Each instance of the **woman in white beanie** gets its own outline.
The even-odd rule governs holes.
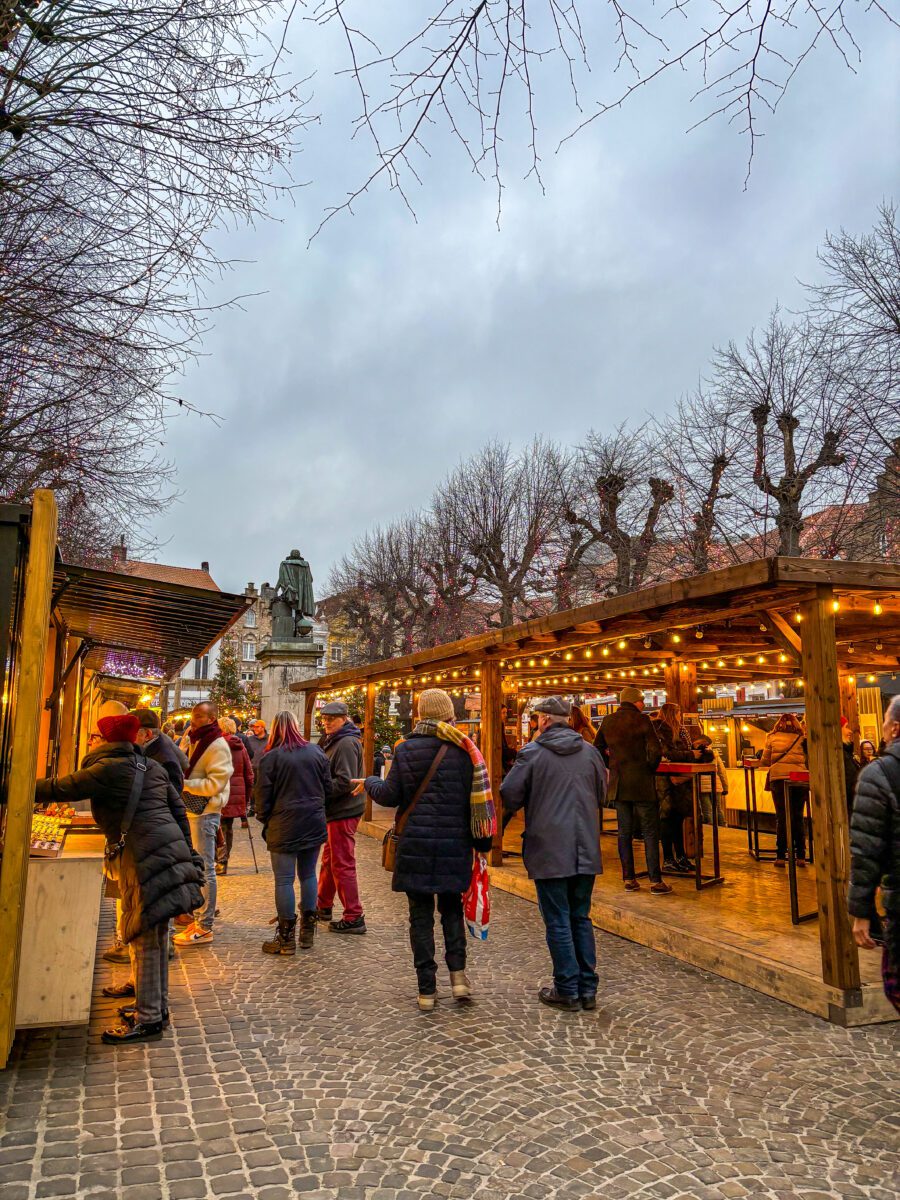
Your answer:
[[[435,957],[434,922],[435,902],[440,915],[453,997],[459,1002],[469,1002],[472,993],[466,975],[466,937],[461,897],[470,884],[474,853],[489,850],[496,828],[496,817],[484,760],[474,743],[454,727],[455,715],[451,697],[439,688],[421,692],[418,702],[418,723],[409,737],[397,746],[391,770],[384,781],[374,775],[365,780],[365,789],[377,804],[398,809],[396,825],[400,831],[392,889],[408,894],[410,937],[418,983],[418,1007],[430,1013],[435,1007],[437,968]]]

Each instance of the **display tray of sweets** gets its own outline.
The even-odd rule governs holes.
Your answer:
[[[32,823],[30,850],[30,856],[56,858],[61,854],[68,827],[68,819],[35,812]]]

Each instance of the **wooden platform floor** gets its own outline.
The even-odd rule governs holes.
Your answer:
[[[751,987],[837,1023],[855,1025],[898,1019],[882,994],[879,953],[859,953],[863,984],[861,1002],[825,985],[821,977],[821,961],[817,918],[797,926],[791,924],[788,872],[754,860],[748,853],[746,831],[734,829],[721,830],[721,861],[725,884],[697,892],[692,878],[667,878],[676,891],[671,896],[651,897],[646,879],[638,893],[624,891],[614,832],[600,838],[604,870],[596,885],[591,917],[597,927]],[[492,883],[501,889],[534,901],[536,895],[520,858],[522,819],[516,816],[506,830],[504,866],[491,868]],[[815,909],[814,873],[810,866],[798,876],[801,913]],[[372,823],[364,823],[363,831],[380,838],[391,822],[391,812],[375,807]],[[643,868],[643,849],[635,843],[637,869]]]

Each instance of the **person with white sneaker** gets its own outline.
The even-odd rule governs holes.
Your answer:
[[[216,706],[207,701],[198,704],[193,708],[189,736],[189,772],[184,784],[184,795],[190,823],[193,844],[203,857],[205,868],[204,907],[194,918],[193,923],[176,934],[174,942],[180,949],[212,943],[217,897],[217,880],[215,866],[216,843],[221,811],[228,801],[233,765],[231,749],[218,722]]]

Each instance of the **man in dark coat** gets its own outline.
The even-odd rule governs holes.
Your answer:
[[[851,820],[851,873],[847,907],[853,920],[853,933],[858,946],[867,949],[878,948],[870,932],[876,892],[880,888],[885,913],[882,970],[886,996],[900,1012],[900,696],[895,696],[888,706],[883,727],[885,746],[884,754],[860,771]]]
[[[199,906],[201,901],[202,859],[193,852],[185,809],[179,792],[172,785],[162,766],[152,760],[146,761],[134,745],[140,725],[135,714],[101,718],[97,725],[104,740],[86,756],[80,770],[60,779],[38,781],[36,792],[39,801],[68,803],[89,798],[93,817],[104,833],[109,847],[118,844],[123,835],[122,824],[130,807],[136,777],[145,769],[132,821],[125,831],[123,848],[114,861],[122,908],[121,931],[123,941],[133,947],[136,1003],[131,1024],[104,1032],[103,1040],[111,1044],[159,1038],[168,1019],[168,921]]]
[[[172,739],[162,733],[159,716],[155,710],[147,708],[134,710],[133,714],[137,717],[140,725],[136,741],[146,757],[159,763],[164,769],[173,785],[180,795],[182,791],[185,773],[188,769],[188,758]]]
[[[535,884],[554,970],[554,987],[539,989],[540,1002],[568,1010],[595,1009],[597,985],[595,938],[590,916],[591,898],[596,875],[603,872],[599,846],[600,814],[606,792],[607,772],[600,754],[567,724],[571,706],[559,697],[548,697],[533,707],[538,717],[539,736],[519,751],[516,762],[500,787],[504,807],[514,811],[525,808],[524,865]]]
[[[367,931],[359,894],[355,850],[356,831],[365,807],[363,795],[357,795],[355,781],[362,776],[363,761],[361,732],[350,718],[348,706],[341,700],[325,704],[320,713],[325,735],[319,744],[329,760],[331,775],[331,791],[326,801],[326,813],[328,840],[322,855],[319,877],[318,904],[319,920],[328,921],[330,930],[340,933],[363,934]],[[332,909],[335,893],[340,899],[344,909],[340,920],[332,920]]]
[[[268,736],[265,722],[260,719],[250,722],[249,731],[245,741],[254,771],[256,770],[258,762],[265,750],[268,740]]]
[[[618,823],[618,847],[626,890],[638,890],[640,886],[636,878],[633,845],[637,817],[644,843],[651,895],[671,894],[672,888],[662,880],[659,852],[660,818],[655,772],[662,758],[661,745],[649,717],[643,713],[644,699],[640,688],[628,686],[621,690],[619,708],[604,718],[594,743],[609,767],[609,797],[615,806]]]

